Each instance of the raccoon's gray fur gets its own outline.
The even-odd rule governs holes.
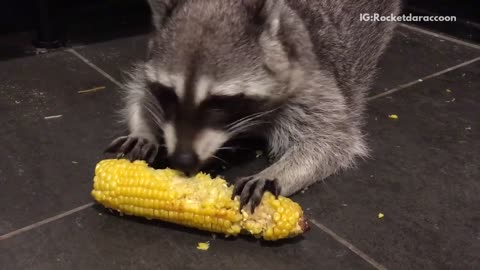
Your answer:
[[[342,169],[351,167],[356,159],[368,156],[362,132],[365,97],[374,77],[377,63],[391,38],[395,23],[360,21],[360,14],[365,13],[385,15],[399,14],[399,0],[164,0],[150,0],[155,29],[149,44],[149,58],[139,65],[127,86],[125,116],[130,128],[130,135],[115,140],[110,147],[110,151],[128,154],[132,158],[154,159],[163,136],[168,154],[180,170],[194,172],[228,140],[240,133],[259,130],[267,138],[274,163],[258,174],[242,179],[236,183],[235,194],[241,195],[242,205],[250,201],[254,206],[266,189],[288,196]]]

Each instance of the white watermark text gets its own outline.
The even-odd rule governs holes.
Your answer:
[[[369,21],[392,22],[456,22],[456,16],[419,16],[410,14],[406,15],[407,14],[399,15],[393,15],[393,14],[386,16],[375,13],[371,14],[367,13],[360,13],[360,21],[365,21],[365,22]]]

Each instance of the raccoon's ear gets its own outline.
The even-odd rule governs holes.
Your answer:
[[[168,18],[176,6],[183,2],[182,0],[148,0],[148,3],[150,7],[152,16],[152,23],[156,30],[157,30],[161,29]]]
[[[284,0],[263,0],[264,4],[258,14],[263,21],[262,26],[263,31],[261,33],[259,41],[264,53],[264,64],[267,69],[278,78],[282,80],[287,80],[291,67],[289,56],[290,47],[289,49],[284,39],[280,34],[282,28],[284,28],[289,16],[292,16],[292,10],[285,4]]]
[[[265,14],[265,5],[267,1],[268,0],[241,0],[242,3],[246,8],[250,15],[256,19],[261,19],[261,17],[265,17],[262,15]]]
[[[259,39],[259,43],[263,52],[264,68],[278,80],[288,84],[292,89],[301,81],[306,67],[311,68],[316,68],[316,58],[310,36],[303,22],[296,12],[283,0],[266,0],[260,16],[264,16],[265,20],[262,26],[262,32]]]
[[[244,5],[249,13],[252,17],[257,23],[266,25],[268,28],[275,19],[279,19],[281,13],[281,9],[285,6],[284,0],[242,0],[243,5]]]

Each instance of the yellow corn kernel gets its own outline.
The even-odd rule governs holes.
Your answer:
[[[220,178],[212,179],[208,174],[200,173],[193,177],[187,178],[177,171],[169,169],[155,170],[142,161],[131,162],[123,159],[102,160],[96,165],[92,195],[95,199],[106,207],[113,209],[125,214],[157,219],[167,222],[224,234],[228,236],[236,236],[241,233],[251,233],[254,237],[269,240],[276,240],[297,236],[309,228],[300,205],[285,197],[275,198],[269,191],[265,194],[254,213],[239,209],[239,198],[231,199],[233,187],[228,185],[226,181]]]
[[[209,242],[200,242],[199,244],[198,242],[197,249],[205,251],[209,249],[210,245]]]

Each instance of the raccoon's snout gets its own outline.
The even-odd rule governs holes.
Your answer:
[[[172,168],[181,171],[187,175],[188,176],[192,176],[193,174],[197,172],[199,165],[199,159],[197,155],[193,152],[189,151],[183,151],[179,152],[175,152],[169,159],[169,162]]]

